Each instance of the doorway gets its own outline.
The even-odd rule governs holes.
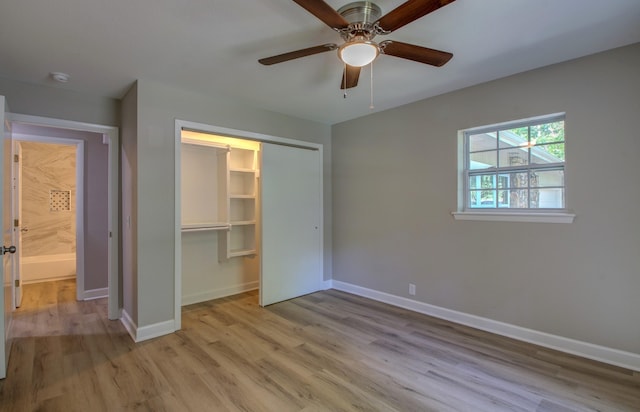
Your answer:
[[[17,193],[14,213],[17,218],[13,228],[17,231],[18,250],[16,266],[19,291],[16,295],[16,307],[20,304],[23,283],[76,278],[76,300],[84,300],[108,296],[107,251],[108,247],[107,226],[107,205],[108,147],[103,143],[102,134],[21,124],[14,124],[14,187]]]
[[[259,288],[260,305],[266,305],[323,289],[322,194],[322,145],[283,138],[177,120],[176,125],[176,174],[175,329],[180,329],[181,305],[200,302]],[[284,289],[277,285],[288,285]]]
[[[83,216],[84,202],[77,202],[79,185],[84,179],[81,168],[77,169],[77,159],[82,159],[84,150],[83,142],[64,143],[34,140],[20,140],[20,133],[16,133],[13,145],[14,157],[14,209],[18,224],[13,226],[17,233],[17,247],[16,264],[21,277],[20,288],[25,284],[80,278],[84,281],[84,274],[77,271],[83,267],[77,264],[77,251],[83,254],[83,248],[77,249],[77,232],[83,232],[83,222],[76,217]],[[15,306],[20,308],[23,291],[16,294]]]
[[[119,171],[119,140],[117,128],[71,121],[10,113],[9,118],[17,141],[42,141],[46,143],[75,145],[77,149],[76,166],[76,248],[77,300],[85,300],[108,296],[108,319],[120,319],[120,313],[118,267],[119,211],[118,203]],[[65,194],[56,193],[53,197],[62,197],[64,204]]]

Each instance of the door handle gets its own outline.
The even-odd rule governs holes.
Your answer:
[[[8,248],[4,246],[0,249],[1,254],[3,255],[7,253],[11,253],[12,254],[16,252],[16,247],[12,245],[13,246],[8,247]]]
[[[22,232],[27,232],[30,230],[26,227],[22,228],[19,230]]]

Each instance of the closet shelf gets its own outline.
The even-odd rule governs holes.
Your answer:
[[[256,221],[254,220],[246,220],[244,221],[231,221],[231,226],[250,225],[256,224]]]
[[[228,256],[231,257],[254,255],[256,254],[256,250],[254,249],[234,249],[229,251]]]
[[[230,224],[225,222],[226,223],[205,223],[187,224],[183,224],[181,228],[182,232],[189,232],[206,231],[229,230],[231,226]]]
[[[249,173],[251,174],[256,173],[256,170],[251,168],[230,168],[229,170],[230,172],[243,173]]]
[[[234,199],[254,199],[255,197],[255,195],[245,194],[231,194],[230,193],[229,198]]]

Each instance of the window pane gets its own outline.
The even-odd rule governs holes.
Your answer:
[[[499,167],[503,167],[524,165],[528,164],[528,149],[512,148],[507,149],[503,149],[499,151]]]
[[[528,199],[528,189],[513,189],[508,191],[509,193],[509,208],[529,208]]]
[[[528,127],[522,127],[511,129],[501,130],[498,132],[499,136],[499,142],[500,148],[526,147],[528,144]]]
[[[500,188],[509,188],[510,186],[510,175],[508,174],[500,174],[498,177],[498,183],[497,187]]]
[[[542,188],[538,189],[532,189],[532,203],[531,208],[548,208],[553,209],[555,208],[560,209],[564,209],[564,189],[560,188]],[[533,197],[537,197],[536,202],[533,202]]]
[[[543,145],[537,144],[531,148],[531,159],[532,163],[537,164],[559,163],[565,161],[565,147],[564,143],[559,143],[555,144],[545,144]]]
[[[529,176],[528,172],[516,172],[512,173],[504,174],[505,176],[509,176],[509,187],[513,189],[522,188],[527,188],[529,183],[528,176]]]
[[[496,208],[496,190],[475,190],[470,192],[469,201],[469,208]]]
[[[532,143],[538,143],[536,144],[547,143],[564,142],[564,121],[559,121],[557,122],[549,123],[533,126],[531,126],[531,139]]]
[[[531,177],[531,187],[539,187],[560,186],[564,186],[564,170],[549,170],[547,171],[540,171],[532,172]]]
[[[510,194],[508,190],[499,190],[497,191],[498,197],[498,207],[501,208],[509,208],[510,206]]]
[[[470,153],[470,162],[469,169],[472,170],[484,169],[489,168],[493,168],[497,167],[497,151],[487,151],[489,152]]]
[[[479,134],[469,135],[469,151],[472,152],[496,149],[497,146],[496,141],[496,133],[495,132],[491,133],[483,133]]]
[[[496,178],[495,174],[486,174],[482,175],[473,175],[469,176],[469,187],[472,189],[491,189],[495,188],[496,184]]]

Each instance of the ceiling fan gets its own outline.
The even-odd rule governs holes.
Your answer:
[[[451,53],[392,40],[386,40],[378,43],[373,40],[377,35],[386,35],[456,0],[408,0],[381,18],[381,8],[370,1],[360,1],[347,4],[336,11],[322,0],[293,0],[330,27],[338,32],[344,41],[342,45],[331,43],[290,52],[258,60],[262,65],[271,65],[332,50],[338,50],[338,56],[345,65],[340,88],[347,89],[357,86],[361,68],[370,63],[380,54],[393,56],[439,67],[445,64],[453,57]]]

